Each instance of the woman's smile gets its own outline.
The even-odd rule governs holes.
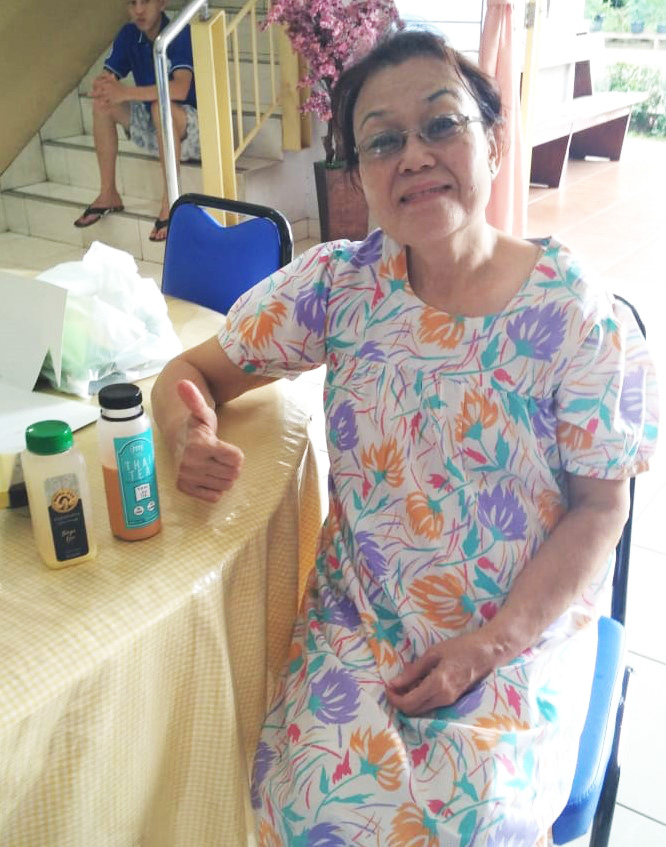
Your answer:
[[[413,204],[421,202],[426,202],[442,196],[451,190],[452,186],[450,183],[434,182],[429,182],[414,186],[400,194],[399,201],[402,204]]]

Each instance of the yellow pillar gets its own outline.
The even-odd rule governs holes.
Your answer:
[[[291,151],[298,151],[302,149],[302,117],[299,111],[300,101],[300,91],[297,86],[300,70],[298,55],[292,49],[289,40],[282,27],[276,27],[281,80],[280,91],[280,101],[282,112],[282,123],[283,149]]]
[[[521,90],[521,105],[522,135],[525,154],[523,158],[524,168],[524,184],[529,185],[531,167],[532,131],[536,85],[539,63],[539,53],[543,0],[528,0],[526,5],[525,34],[525,49]]]
[[[229,199],[237,199],[233,127],[230,92],[225,11],[219,10],[206,21],[193,20],[191,24],[202,162],[202,179],[204,193]]]

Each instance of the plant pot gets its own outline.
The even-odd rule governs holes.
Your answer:
[[[362,189],[354,183],[342,167],[328,167],[324,161],[314,162],[314,169],[322,242],[344,238],[355,240],[363,240],[368,232],[368,209]]]
[[[645,21],[634,21],[630,23],[630,29],[631,33],[635,34],[639,34],[643,33],[645,25]]]

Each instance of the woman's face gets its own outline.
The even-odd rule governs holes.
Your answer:
[[[382,229],[402,244],[413,247],[485,224],[485,208],[489,200],[492,178],[499,165],[498,144],[477,119],[451,138],[428,144],[415,133],[410,133],[402,150],[382,158],[359,152],[359,171],[365,195],[372,214]],[[455,113],[478,119],[480,115],[477,103],[464,86],[452,67],[436,58],[411,58],[398,65],[382,69],[368,79],[360,91],[353,114],[356,145],[361,145],[370,137],[389,129],[408,130],[417,129],[436,116]]]

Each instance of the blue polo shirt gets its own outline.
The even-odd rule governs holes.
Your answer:
[[[137,86],[156,85],[153,51],[153,43],[132,23],[128,23],[121,29],[113,43],[111,55],[105,60],[104,67],[121,79],[127,76],[131,71]],[[194,73],[190,28],[189,24],[176,36],[167,49],[167,64],[169,79],[173,79],[173,73],[176,69],[185,68]],[[193,77],[187,96],[183,102],[196,108],[196,95]],[[160,32],[168,25],[169,19],[163,12],[160,28]],[[146,109],[150,112],[150,102],[144,102]]]

